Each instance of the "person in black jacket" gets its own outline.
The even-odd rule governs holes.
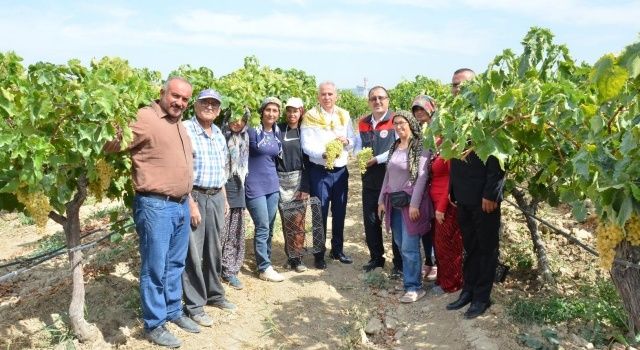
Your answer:
[[[359,152],[366,147],[372,148],[373,156],[366,164],[366,170],[362,177],[362,196],[363,222],[366,242],[370,255],[370,260],[363,267],[364,272],[368,272],[378,267],[384,267],[385,262],[382,229],[382,222],[377,213],[377,203],[385,174],[389,149],[396,139],[396,134],[392,121],[394,113],[389,110],[389,97],[385,88],[381,86],[376,86],[370,89],[368,98],[371,114],[361,117],[358,123],[358,132],[356,136],[355,153]],[[393,260],[392,277],[399,277],[403,270],[402,259],[399,248],[392,239]]]
[[[304,112],[303,101],[299,98],[293,97],[286,101],[285,107],[286,121],[278,125],[281,132],[279,136],[282,146],[282,155],[278,159],[276,166],[280,185],[280,203],[279,207],[285,241],[285,252],[288,258],[288,266],[298,272],[302,272],[308,270],[302,261],[302,256],[305,238],[305,219],[306,209],[305,205],[295,206],[285,206],[292,208],[286,214],[282,204],[294,201],[301,201],[309,198],[309,181],[308,172],[305,166],[305,156],[302,150],[299,125]]]
[[[500,217],[500,203],[502,199],[505,172],[500,166],[497,158],[490,156],[484,163],[473,150],[463,159],[452,159],[450,174],[450,201],[457,206],[458,221],[463,237],[463,244],[466,255],[463,266],[463,288],[457,300],[447,305],[447,310],[456,310],[472,303],[463,316],[467,319],[472,319],[483,314],[491,304],[490,298],[498,257]],[[473,79],[475,75],[472,70],[464,68],[455,71],[452,80],[452,93],[456,96],[459,92],[460,84],[467,80]]]

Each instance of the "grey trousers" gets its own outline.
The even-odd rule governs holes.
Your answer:
[[[196,315],[202,313],[205,304],[214,304],[225,300],[225,292],[221,281],[222,273],[222,265],[221,261],[222,251],[220,238],[224,225],[224,197],[222,191],[214,195],[207,195],[193,190],[192,197],[198,205],[202,220],[198,227],[191,227],[188,250],[182,279],[185,307],[185,312],[189,315]]]

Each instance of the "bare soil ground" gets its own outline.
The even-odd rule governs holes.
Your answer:
[[[211,307],[204,308],[215,320],[214,326],[196,334],[185,333],[173,326],[169,326],[183,341],[182,349],[349,349],[354,348],[377,349],[524,349],[515,338],[525,327],[514,323],[506,316],[505,303],[513,293],[527,293],[528,286],[510,276],[505,284],[497,284],[494,290],[494,304],[484,316],[474,320],[463,320],[463,311],[445,311],[445,305],[457,298],[457,293],[438,295],[429,292],[426,297],[413,304],[400,304],[394,286],[400,282],[387,279],[390,265],[366,277],[360,268],[368,259],[361,220],[360,182],[356,167],[352,167],[345,233],[345,250],[356,262],[350,266],[328,259],[328,269],[321,271],[312,268],[302,274],[282,269],[285,259],[281,231],[275,234],[273,248],[273,265],[287,277],[283,283],[272,283],[259,280],[256,275],[252,243],[252,228],[249,220],[246,243],[247,255],[240,276],[246,287],[242,290],[227,289],[227,298],[238,306],[237,312],[230,313]],[[125,235],[123,241],[117,244],[106,242],[88,251],[88,262],[85,268],[86,284],[86,318],[100,329],[105,341],[93,344],[78,344],[68,327],[66,314],[70,297],[71,281],[66,255],[58,257],[0,285],[0,349],[42,348],[96,348],[145,349],[156,348],[143,338],[139,309],[138,282],[139,261],[136,234]],[[43,237],[31,226],[22,225],[14,213],[3,213],[0,225],[0,265],[33,251]],[[522,245],[526,256],[526,232],[522,221],[513,210],[505,206],[506,232],[519,232],[520,241],[509,238],[502,241],[515,246]],[[377,334],[365,334],[364,328],[377,320],[382,324]],[[52,235],[60,228],[50,221],[44,236]],[[90,207],[84,216],[95,210],[110,203],[101,203]],[[13,268],[0,268],[0,277]],[[390,235],[385,242],[390,257]],[[314,260],[309,257],[304,260],[311,268]],[[535,283],[535,277],[525,277]],[[433,286],[426,282],[426,290]],[[564,348],[575,348],[567,343]]]

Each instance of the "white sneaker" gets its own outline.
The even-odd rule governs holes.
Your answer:
[[[284,280],[284,277],[274,270],[272,266],[269,266],[267,269],[259,274],[259,278],[266,281],[276,282],[280,282]]]
[[[425,296],[426,292],[424,289],[420,289],[416,291],[409,291],[399,298],[400,303],[412,303],[420,299]]]

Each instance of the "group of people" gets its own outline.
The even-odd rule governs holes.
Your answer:
[[[462,289],[457,300],[447,305],[447,310],[456,310],[471,304],[464,314],[464,318],[471,319],[483,314],[490,305],[490,298],[498,257],[498,234],[500,223],[500,206],[505,173],[494,156],[490,156],[485,163],[471,150],[463,159],[444,160],[436,150],[423,149],[422,130],[428,127],[437,108],[436,100],[426,95],[419,95],[414,100],[409,111],[389,112],[389,95],[384,87],[376,86],[369,91],[369,103],[372,113],[359,120],[356,151],[366,147],[372,148],[374,156],[367,162],[367,169],[363,175],[362,204],[366,240],[371,259],[362,267],[366,272],[385,265],[382,222],[392,232],[393,274],[402,275],[403,284],[399,289],[405,292],[398,300],[405,303],[414,302],[426,295],[422,282],[424,277],[435,279],[434,293],[451,293]],[[457,95],[463,82],[474,78],[475,74],[472,70],[464,68],[455,71],[452,80],[452,94]],[[425,260],[423,265],[421,246],[424,247]],[[443,139],[437,138],[438,145]]]
[[[292,203],[303,203],[311,197],[319,199],[322,225],[319,242],[314,242],[314,268],[325,269],[327,218],[331,207],[331,258],[347,265],[354,260],[343,251],[343,235],[349,183],[348,154],[369,147],[374,152],[362,176],[363,225],[371,259],[362,267],[367,272],[385,265],[382,223],[392,232],[393,261],[392,276],[402,277],[400,302],[412,303],[424,296],[423,277],[432,278],[443,292],[462,290],[457,300],[446,306],[452,311],[471,303],[465,318],[477,317],[487,309],[497,257],[501,197],[504,174],[494,157],[483,162],[471,151],[464,160],[445,161],[436,151],[423,148],[422,134],[437,109],[436,101],[425,95],[416,96],[410,111],[389,111],[389,95],[384,87],[378,85],[369,91],[368,101],[372,114],[360,118],[355,132],[348,111],[337,106],[337,88],[332,82],[322,82],[318,88],[318,105],[306,110],[300,98],[292,97],[284,104],[276,97],[266,97],[259,107],[260,122],[255,128],[248,125],[249,109],[242,117],[223,121],[220,129],[214,122],[220,116],[222,97],[213,88],[200,91],[194,103],[195,117],[182,121],[193,91],[190,83],[181,77],[171,77],[162,87],[160,99],[141,109],[131,127],[135,139],[127,146],[133,162],[132,176],[136,193],[133,210],[141,255],[140,292],[146,338],[159,345],[176,348],[182,343],[164,326],[168,321],[189,332],[198,333],[201,326],[213,326],[213,320],[204,310],[205,304],[232,311],[237,307],[225,298],[224,282],[237,289],[243,289],[243,284],[238,275],[244,260],[245,209],[249,212],[255,228],[253,243],[258,277],[264,281],[279,282],[285,278],[274,269],[271,259],[276,212],[280,210],[282,221],[288,267],[300,273],[307,269],[302,258],[305,241],[305,205],[301,205],[292,213],[285,213]],[[454,73],[452,92],[457,95],[461,83],[474,77],[470,69],[461,69]],[[340,142],[342,150],[331,166],[327,165],[326,143]],[[121,139],[120,135],[104,147],[106,152],[120,152]],[[424,266],[421,254],[421,244],[425,252]],[[284,111],[284,122],[277,123]]]

